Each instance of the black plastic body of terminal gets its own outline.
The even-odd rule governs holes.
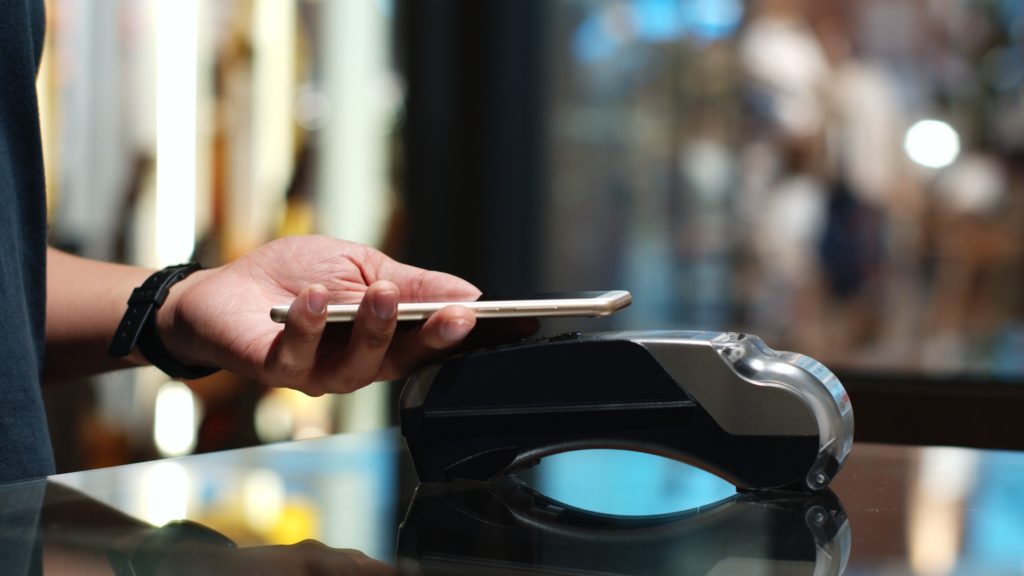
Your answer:
[[[443,482],[457,479],[486,480],[534,463],[543,456],[577,449],[612,448],[648,452],[679,460],[715,473],[744,490],[799,486],[818,455],[818,435],[733,435],[722,429],[711,415],[685,392],[686,382],[676,382],[644,347],[628,340],[590,340],[561,336],[472,352],[449,360],[437,368],[424,398],[408,402],[409,384],[402,398],[401,425],[421,482]]]

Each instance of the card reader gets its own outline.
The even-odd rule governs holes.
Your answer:
[[[742,489],[795,488],[812,491],[824,489],[840,469],[852,445],[854,421],[849,397],[837,378],[824,365],[802,354],[770,350],[758,337],[741,333],[682,331],[635,331],[586,334],[572,333],[473,351],[418,370],[408,380],[400,398],[401,427],[421,482],[432,483],[463,479],[485,481],[530,465],[547,455],[579,449],[606,448],[643,451],[672,458],[708,470]]]
[[[844,572],[850,553],[852,539],[848,519],[837,497],[828,489],[809,494],[790,491],[745,492],[707,506],[668,514],[637,517],[606,515],[578,509],[543,496],[510,475],[488,483],[420,484],[399,530],[397,552],[400,574],[423,576],[462,574],[489,575],[537,574],[652,575],[705,574],[713,576],[739,574],[774,574],[839,575]]]

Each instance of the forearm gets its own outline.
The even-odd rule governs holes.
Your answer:
[[[475,315],[465,307],[451,306],[436,313],[415,329],[397,331],[397,299],[426,300],[445,295],[474,299],[480,292],[469,282],[446,274],[403,265],[366,246],[327,237],[286,237],[268,244],[222,267],[192,272],[171,287],[155,318],[155,337],[166,353],[146,339],[150,358],[170,358],[187,367],[223,368],[270,385],[292,387],[316,395],[328,392],[350,392],[373,381],[398,377],[458,346],[475,325]],[[114,360],[106,352],[134,289],[148,279],[153,271],[77,258],[51,249],[48,262],[47,341],[45,376],[51,380],[144,364],[141,354]],[[329,302],[360,302],[360,311],[352,326],[327,330],[325,308]],[[292,302],[285,328],[271,321],[269,311],[274,305]],[[177,369],[170,363],[172,373],[199,374],[203,371]]]
[[[47,576],[81,576],[94,574],[108,576],[112,573],[106,554],[108,549],[131,551],[156,528],[114,509],[75,490],[55,483],[48,483],[40,524],[43,547],[43,574]]]
[[[153,272],[146,269],[79,258],[50,248],[47,255],[46,358],[43,378],[48,381],[64,379],[144,364],[144,359],[136,352],[125,358],[110,358],[107,353],[107,348],[119,322],[125,311],[131,291],[143,282]]]

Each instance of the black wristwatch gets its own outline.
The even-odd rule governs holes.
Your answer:
[[[151,576],[155,574],[161,563],[176,544],[187,541],[192,541],[235,549],[236,545],[231,539],[208,527],[186,520],[177,520],[169,523],[154,531],[146,537],[136,551],[130,555],[112,548],[106,551],[107,559],[116,576]]]
[[[170,289],[173,285],[202,267],[196,263],[190,263],[167,267],[153,274],[140,286],[134,289],[128,301],[128,308],[117,329],[107,352],[112,357],[123,357],[129,355],[136,346],[148,361],[171,377],[192,380],[201,378],[217,372],[217,368],[190,366],[183,364],[173,357],[160,339],[156,327],[156,312],[166,299]]]

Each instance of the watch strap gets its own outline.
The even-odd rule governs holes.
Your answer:
[[[165,301],[172,286],[202,267],[196,262],[167,267],[153,274],[140,286],[134,289],[128,301],[128,307],[119,324],[108,350],[110,357],[124,357],[137,347],[147,360],[173,378],[196,379],[205,377],[219,370],[215,368],[190,366],[181,363],[171,355],[160,339],[156,329],[156,312]]]

